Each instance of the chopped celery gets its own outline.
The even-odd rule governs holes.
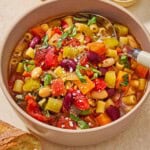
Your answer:
[[[52,76],[51,75],[47,73],[46,75],[45,73],[44,80],[44,86],[46,86],[50,84],[52,79]]]
[[[57,113],[59,113],[62,107],[62,103],[63,105],[62,100],[51,98],[49,98],[47,103],[45,107],[45,110],[47,110]]]
[[[85,116],[83,115],[87,115],[91,114],[91,110],[89,108],[88,110],[84,110],[80,111],[80,113],[78,114]]]
[[[23,91],[28,92],[34,91],[35,90],[39,88],[40,88],[40,81],[39,80],[35,80],[31,78],[29,78],[25,80],[25,84],[23,86]]]
[[[88,26],[89,26],[96,23],[96,17],[94,15],[88,22]]]

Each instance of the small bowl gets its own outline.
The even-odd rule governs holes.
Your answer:
[[[7,79],[8,71],[8,65],[11,54],[16,44],[26,30],[40,22],[50,17],[54,17],[58,15],[69,14],[75,12],[88,12],[100,14],[113,20],[114,21],[119,22],[129,27],[132,33],[137,39],[141,45],[143,49],[146,49],[150,51],[150,40],[148,36],[147,32],[138,20],[129,12],[123,8],[111,2],[100,0],[57,0],[55,1],[47,2],[39,6],[28,12],[22,17],[19,20],[14,26],[9,33],[6,39],[2,49],[0,56],[0,81],[2,89],[7,98],[9,102],[28,128],[34,133],[46,139],[55,143],[72,146],[76,146],[96,144],[100,142],[108,139],[111,137],[116,135],[125,129],[133,120],[138,113],[142,104],[146,99],[150,90],[150,82],[144,95],[137,105],[128,113],[124,116],[117,120],[107,125],[94,128],[90,129],[80,130],[75,130],[63,129],[48,125],[38,121],[30,116],[17,105],[11,96],[8,89]]]

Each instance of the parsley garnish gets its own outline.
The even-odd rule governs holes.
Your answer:
[[[128,57],[126,55],[122,55],[120,59],[120,64],[124,64],[125,69],[126,68],[130,68],[130,64],[128,60]]]
[[[123,77],[123,82],[120,83],[120,86],[128,86],[129,82],[129,78],[128,74],[125,74]]]
[[[97,20],[95,16],[93,16],[88,22],[88,26],[89,26],[96,23]]]

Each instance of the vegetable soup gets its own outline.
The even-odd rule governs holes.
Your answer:
[[[9,65],[9,77],[8,84],[11,94],[18,105],[31,116],[36,119],[47,124],[61,128],[68,129],[86,129],[106,125],[118,119],[133,109],[135,105],[139,102],[143,94],[147,84],[148,68],[138,63],[132,58],[127,56],[123,51],[124,47],[129,46],[132,48],[140,48],[139,44],[134,37],[129,31],[128,27],[121,24],[112,22],[114,28],[117,34],[117,39],[115,36],[111,35],[107,27],[103,25],[103,24],[97,15],[91,14],[85,15],[75,14],[54,19],[35,26],[29,29],[18,43],[12,54]]]

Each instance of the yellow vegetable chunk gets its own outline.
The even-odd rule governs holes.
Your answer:
[[[108,108],[111,106],[114,106],[114,104],[113,100],[109,98],[110,99],[107,99],[105,107]]]
[[[21,80],[16,80],[13,87],[13,91],[18,93],[22,93],[23,86],[24,82]]]
[[[34,91],[35,90],[39,88],[40,88],[40,82],[41,81],[37,80],[31,78],[29,78],[25,80],[25,84],[23,86],[23,91],[28,92]]]
[[[17,67],[16,72],[21,73],[23,73],[24,69],[24,67],[23,63],[19,62],[21,63],[18,63]]]
[[[122,98],[122,102],[127,105],[135,105],[137,103],[136,96],[134,95],[130,95]]]
[[[92,91],[91,94],[91,98],[96,99],[104,99],[108,97],[108,94],[106,90],[102,90],[100,91]]]
[[[105,111],[105,107],[106,103],[102,101],[98,101],[97,104],[96,113],[104,113]]]
[[[108,71],[107,73],[106,71],[105,78],[105,82],[106,82],[108,87],[110,88],[114,88],[116,83],[116,76],[115,71]]]
[[[129,41],[128,38],[129,37],[120,37],[119,40],[119,44],[122,48],[124,45],[127,45]]]
[[[144,90],[146,86],[146,79],[142,78],[140,78],[139,81],[139,85],[138,89],[140,90]]]
[[[74,81],[74,82],[83,94],[85,94],[92,90],[95,86],[95,85],[86,75],[85,78],[86,82],[81,82],[80,80]]]
[[[117,39],[115,38],[107,38],[105,39],[104,40],[104,44],[105,44],[107,48],[112,48],[112,49],[119,45],[119,43]]]
[[[48,24],[44,23],[46,24],[42,24],[41,27],[45,32],[47,32],[49,28]]]
[[[117,51],[112,49],[107,49],[106,54],[107,57],[111,57],[116,58],[118,57]]]
[[[54,71],[54,72],[58,78],[59,77],[62,78],[66,76],[66,71],[63,69],[65,68],[63,68],[59,66],[60,67],[57,67]]]
[[[124,36],[128,34],[128,27],[125,26],[120,24],[114,24],[114,28],[116,29],[117,33],[118,34],[120,35],[118,36]]]
[[[45,110],[47,110],[57,113],[59,113],[61,109],[63,103],[62,100],[51,98],[49,98],[47,103],[45,107]]]
[[[26,51],[25,55],[28,57],[33,59],[35,56],[35,52],[33,48],[29,47]]]

